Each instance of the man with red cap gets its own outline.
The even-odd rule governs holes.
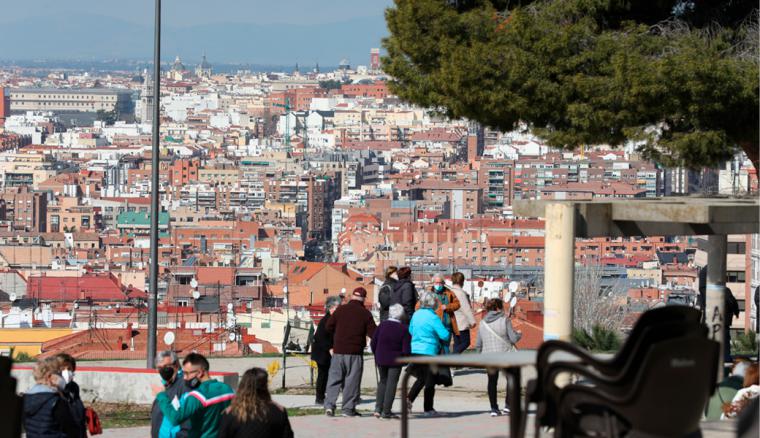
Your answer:
[[[330,366],[325,401],[325,414],[332,417],[335,413],[335,409],[340,387],[343,386],[342,415],[348,417],[359,416],[355,409],[360,397],[360,388],[363,370],[363,356],[367,338],[371,338],[377,327],[371,313],[363,306],[368,292],[360,286],[352,292],[350,301],[338,307],[332,314],[325,327],[328,332],[333,333],[333,354]]]

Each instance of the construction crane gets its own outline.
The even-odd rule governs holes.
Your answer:
[[[286,152],[291,153],[290,132],[289,113],[291,112],[292,108],[290,104],[290,99],[286,96],[284,104],[273,103],[272,105],[276,107],[280,107],[284,109],[285,113],[285,138]]]

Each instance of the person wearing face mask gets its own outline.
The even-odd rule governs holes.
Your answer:
[[[58,361],[54,356],[37,362],[33,371],[33,375],[36,383],[23,396],[23,423],[27,438],[80,438],[79,430],[63,394],[67,384],[61,374]]]
[[[461,304],[455,293],[446,287],[443,276],[439,274],[435,274],[432,278],[432,284],[430,291],[438,304],[433,310],[439,317],[448,331],[455,336],[460,336],[455,311],[460,310]],[[443,347],[443,354],[449,354],[449,346],[447,342]]]
[[[158,353],[155,359],[155,366],[163,385],[163,389],[167,394],[173,406],[179,406],[185,395],[189,390],[184,382],[182,369],[180,367],[179,359],[173,351],[163,351]],[[175,426],[165,419],[156,401],[154,401],[151,411],[151,438],[187,438],[191,425],[189,420]]]
[[[231,387],[224,383],[211,378],[209,374],[209,362],[204,356],[197,353],[189,353],[182,362],[183,380],[189,391],[178,404],[173,404],[167,391],[160,392],[156,398],[156,402],[164,416],[172,425],[177,426],[190,419],[191,426],[188,434],[188,438],[216,438],[219,428],[221,415],[230,404],[235,395]]]
[[[68,405],[79,431],[77,436],[83,438],[87,438],[87,430],[85,412],[85,407],[80,397],[80,389],[78,385],[74,380],[74,376],[76,368],[76,362],[73,357],[65,353],[62,353],[55,356],[61,371],[61,374],[66,384],[63,395]]]

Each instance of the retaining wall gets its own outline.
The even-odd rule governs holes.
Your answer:
[[[105,402],[120,403],[151,404],[155,397],[152,392],[151,385],[162,385],[157,371],[150,369],[107,367],[89,367],[83,366],[76,369],[75,380],[80,387],[82,399],[86,402],[96,400]],[[18,379],[17,392],[22,393],[34,385],[31,366],[13,366],[12,375]],[[211,377],[224,382],[236,390],[238,382],[238,374],[227,372],[212,372]]]

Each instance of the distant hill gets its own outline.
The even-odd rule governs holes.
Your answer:
[[[210,63],[242,63],[280,65],[291,65],[297,62],[307,68],[319,62],[323,65],[337,65],[341,58],[348,58],[352,65],[368,65],[369,48],[380,47],[380,41],[387,33],[385,22],[377,17],[369,17],[323,25],[244,24],[235,23],[203,25],[186,27],[164,26],[162,40],[162,59],[170,60],[179,54],[183,59],[197,60],[205,50]],[[150,59],[152,52],[153,29],[149,26],[143,26],[113,18],[94,15],[73,14],[68,16],[40,16],[3,24],[3,34],[7,37],[0,39],[0,56],[4,59],[32,60],[47,59]]]

